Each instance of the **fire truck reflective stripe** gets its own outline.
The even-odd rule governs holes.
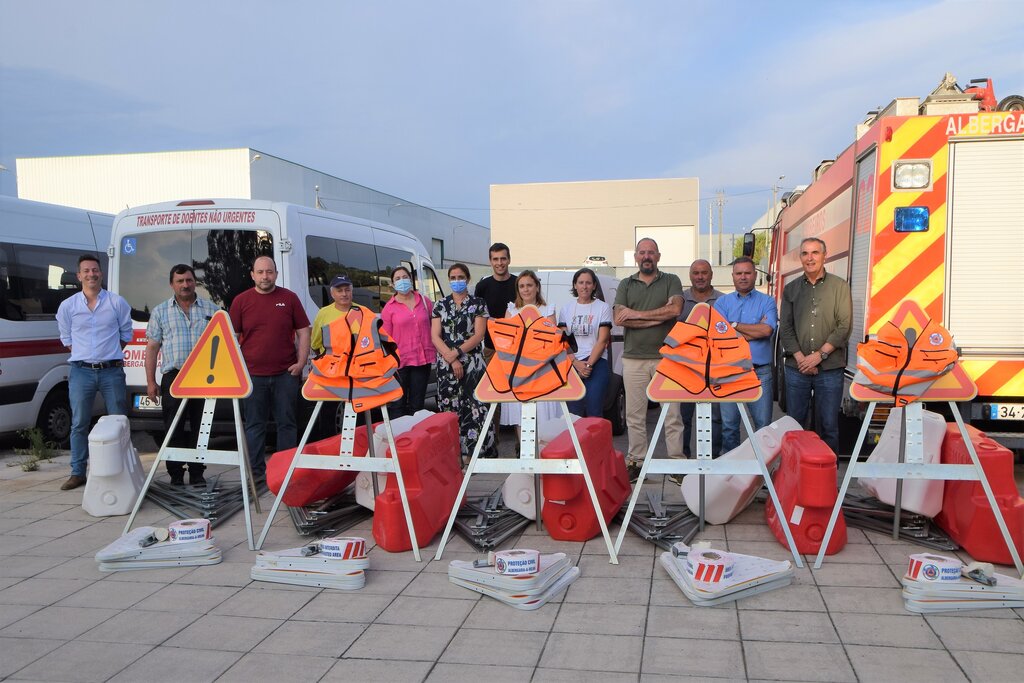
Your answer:
[[[961,361],[963,367],[969,376],[975,379],[980,396],[1003,396],[1016,397],[1024,394],[1024,361],[996,361],[970,359]]]
[[[869,333],[874,334],[889,320],[894,317],[898,308],[904,299],[909,299],[919,303],[929,316],[935,319],[942,319],[942,295],[944,284],[944,266],[941,264],[928,275],[921,279],[919,283],[901,297],[887,310],[882,311],[876,316],[873,308],[870,316],[873,321],[869,327]]]
[[[922,252],[919,259],[908,258],[900,262],[889,261],[885,264],[878,264],[872,270],[872,292],[869,329],[875,330],[891,318],[884,315],[899,305],[904,299],[908,298],[907,292],[913,288],[918,288],[930,277],[938,278],[940,284],[937,290],[933,287],[922,289],[924,298],[914,299],[927,309],[930,303],[942,296],[944,282],[944,267],[942,259],[945,246],[944,241],[937,240],[928,245]],[[887,279],[886,284],[875,289],[874,284],[882,279]],[[928,277],[922,279],[922,274],[930,269]]]

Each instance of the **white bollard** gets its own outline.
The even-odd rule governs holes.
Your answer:
[[[119,415],[102,416],[89,435],[89,473],[83,496],[82,507],[91,516],[125,515],[131,512],[144,485],[145,477],[137,452],[130,440],[130,425],[127,417]]]

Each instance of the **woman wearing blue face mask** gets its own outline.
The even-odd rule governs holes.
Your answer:
[[[486,434],[481,434],[488,407],[475,398],[474,390],[486,371],[482,350],[482,341],[485,336],[487,308],[484,300],[469,294],[470,271],[466,265],[457,262],[449,268],[448,273],[452,293],[436,303],[432,310],[431,338],[437,353],[437,402],[439,411],[458,413],[461,451],[464,462],[468,461],[479,439],[484,439],[480,457],[497,457],[497,452],[494,439],[494,424],[490,425]]]
[[[431,316],[433,305],[429,298],[415,291],[410,271],[405,266],[397,266],[390,277],[396,294],[386,303],[381,312],[383,328],[397,344],[400,363],[398,372],[404,395],[388,407],[392,417],[411,415],[423,409],[431,364],[435,362],[437,355],[431,339]]]

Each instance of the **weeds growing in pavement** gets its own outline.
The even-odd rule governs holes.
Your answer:
[[[24,472],[38,471],[40,461],[48,462],[57,455],[57,445],[52,442],[46,441],[43,432],[38,428],[19,430],[19,436],[23,437],[29,444],[24,448],[16,448],[15,452],[24,458],[11,465],[19,465]]]

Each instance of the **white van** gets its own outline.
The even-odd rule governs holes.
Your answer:
[[[397,265],[405,265],[413,274],[417,289],[435,301],[444,295],[427,251],[417,237],[396,227],[292,204],[246,199],[205,199],[156,204],[125,210],[115,217],[110,255],[110,289],[124,297],[132,307],[134,339],[125,350],[125,369],[129,395],[129,412],[133,429],[163,431],[160,405],[147,400],[144,364],[147,340],[145,334],[151,310],[172,295],[168,280],[171,267],[181,262],[195,268],[198,294],[228,310],[234,297],[253,286],[250,267],[257,256],[270,255],[275,259],[279,273],[277,284],[297,293],[311,321],[318,309],[332,302],[328,286],[334,275],[345,274],[353,281],[355,302],[377,311],[391,297],[390,274]],[[336,415],[330,414],[320,424],[335,424]]]
[[[38,426],[47,440],[63,446],[70,440],[71,412],[68,397],[68,352],[60,341],[56,319],[57,308],[63,300],[81,290],[76,276],[78,257],[85,252],[99,256],[106,275],[106,255],[113,216],[105,214],[0,195],[0,432],[11,432]]]
[[[618,435],[625,433],[625,394],[622,376],[622,355],[623,329],[619,326],[612,327],[611,342],[605,355],[611,364],[612,374],[605,397],[604,408],[604,415],[612,424],[613,434]],[[577,270],[559,269],[540,269],[535,271],[540,279],[543,296],[548,304],[553,305],[557,312],[565,304],[574,300],[571,293],[573,276]],[[597,274],[598,280],[605,301],[611,306],[614,302],[619,280],[607,275]]]

